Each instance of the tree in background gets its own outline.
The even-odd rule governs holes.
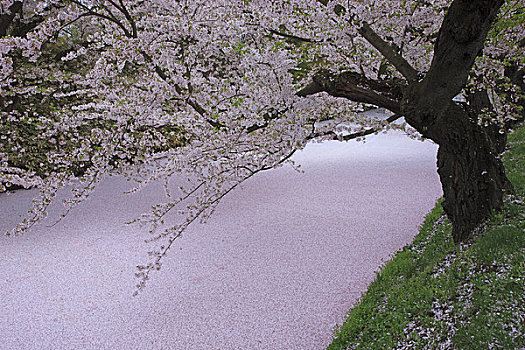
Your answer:
[[[502,205],[506,191],[511,187],[499,157],[505,147],[507,133],[524,118],[525,32],[525,10],[522,0],[355,1],[303,0],[276,1],[248,0],[225,1],[111,0],[24,1],[2,0],[0,19],[0,101],[2,105],[0,157],[0,191],[12,186],[39,186],[41,191],[27,219],[13,233],[27,230],[43,215],[59,188],[73,183],[73,195],[65,203],[66,211],[86,198],[100,180],[110,173],[124,174],[139,181],[136,191],[152,181],[163,180],[167,199],[136,220],[149,227],[152,241],[158,241],[151,263],[139,267],[140,287],[189,224],[210,215],[221,199],[245,180],[259,172],[279,166],[310,141],[347,140],[391,128],[400,128],[411,134],[417,133],[439,144],[438,169],[445,197],[443,206],[452,223],[455,242],[467,239],[474,228]],[[370,107],[384,108],[392,114],[384,121],[358,113]],[[177,193],[169,189],[169,179],[174,173],[189,177]],[[170,211],[184,220],[167,226],[163,221]],[[404,116],[406,123],[391,123]]]

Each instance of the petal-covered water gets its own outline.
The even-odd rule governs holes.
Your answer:
[[[147,260],[146,233],[139,228],[123,224],[146,210],[163,196],[160,186],[151,186],[134,195],[121,194],[131,185],[118,177],[107,179],[87,202],[76,208],[62,221],[51,227],[56,218],[53,214],[24,236],[0,239],[0,349],[323,349],[329,344],[335,323],[342,323],[347,311],[374,278],[374,272],[390,254],[411,240],[424,216],[442,193],[435,166],[436,145],[409,139],[395,132],[370,138],[365,144],[328,142],[310,145],[294,157],[304,173],[285,167],[259,174],[224,199],[208,222],[191,227],[166,258],[162,270],[153,274],[144,292],[133,298],[135,266]],[[0,229],[5,230],[13,226],[28,207],[33,191],[19,191],[13,194],[0,196]]]

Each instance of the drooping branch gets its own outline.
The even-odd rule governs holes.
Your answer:
[[[312,133],[308,139],[314,139],[320,137],[332,136],[332,140],[343,141],[349,141],[355,139],[361,138],[381,131],[381,128],[374,127],[365,130],[341,136],[336,134],[333,130],[325,133]],[[394,114],[385,120],[386,123],[389,124],[399,119],[404,116],[398,114]]]
[[[199,115],[205,118],[206,122],[215,128],[219,129],[225,127],[223,124],[208,118],[205,116],[209,113],[197,102],[189,98],[186,101]],[[151,56],[146,51],[140,50],[141,54],[144,58],[148,64],[152,65],[156,74],[164,81],[168,81],[169,77],[160,66],[156,64]],[[184,90],[182,87],[177,84],[172,82],[173,85],[178,94],[183,94]]]
[[[80,17],[98,17],[104,19],[117,25],[124,33],[126,37],[131,38],[136,37],[136,32],[133,30],[136,28],[133,21],[129,21],[132,25],[132,31],[128,30],[128,29],[107,7],[103,6],[101,7],[106,10],[107,14],[101,13],[94,10],[94,8],[91,8],[85,5],[82,1],[78,0],[70,0],[75,4],[86,11],[86,12],[80,15]],[[121,8],[117,6],[117,9],[122,12]],[[127,15],[123,13],[128,20]]]
[[[278,119],[282,114],[283,113],[278,112],[274,112],[272,113],[268,113],[263,116],[264,120],[264,123],[260,124],[254,124],[246,128],[246,133],[249,134],[261,129],[263,129],[269,126],[270,121]]]
[[[116,7],[122,12],[132,28],[132,35],[135,39],[136,38],[138,33],[137,28],[135,21],[126,7],[122,0],[119,0],[119,2],[121,6],[120,7],[115,4],[114,6]]]
[[[355,72],[347,71],[336,75],[326,70],[320,70],[314,76],[311,83],[296,93],[299,96],[306,96],[321,92],[325,92],[335,97],[342,97],[357,102],[369,104],[385,108],[397,114],[401,114],[401,109],[400,100],[402,96],[402,90],[400,86],[383,81],[373,80],[368,78],[361,74]]]
[[[363,131],[357,132],[342,136],[341,138],[343,141],[347,141],[358,138],[364,137],[375,133],[381,131],[379,128],[370,128]],[[384,120],[389,124],[401,118],[403,116],[398,114],[395,114]]]
[[[284,32],[272,29],[267,30],[272,34],[289,39],[296,41],[305,42],[311,43],[320,42],[320,40],[316,40],[302,37],[291,34],[284,33]]]

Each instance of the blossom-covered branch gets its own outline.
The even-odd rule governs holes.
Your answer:
[[[130,0],[46,0],[24,1],[0,0],[0,192],[19,187],[41,187],[41,197],[35,201],[33,211],[17,232],[26,230],[42,217],[58,189],[71,184],[73,190],[64,212],[81,203],[105,177],[116,173],[137,180],[137,191],[155,180],[165,183],[166,200],[138,219],[152,233],[153,257],[139,276],[146,279],[188,225],[211,214],[222,198],[253,174],[289,163],[291,155],[311,141],[359,138],[389,128],[416,130],[440,144],[438,163],[445,194],[445,207],[455,226],[454,237],[460,240],[491,211],[501,206],[507,180],[497,154],[505,143],[505,132],[523,118],[525,45],[517,45],[525,36],[523,5],[519,0],[478,0],[394,1],[292,0],[288,1],[240,0],[152,1]],[[360,112],[376,107],[384,108],[396,114],[383,122]],[[185,185],[175,189],[169,186],[172,177],[184,178]],[[391,122],[403,115],[412,128]],[[466,104],[452,100],[459,93],[466,95]],[[346,125],[349,131],[344,137],[336,128]]]

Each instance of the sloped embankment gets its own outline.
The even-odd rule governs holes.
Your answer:
[[[457,246],[453,244],[450,233],[451,225],[445,218],[439,202],[427,217],[414,241],[396,254],[380,271],[374,281],[355,307],[349,311],[349,316],[345,323],[336,331],[335,338],[328,349],[489,349],[493,348],[518,349],[525,347],[525,126],[509,137],[509,150],[503,155],[509,178],[515,186],[516,194],[508,199],[504,210],[495,214],[470,242]]]

